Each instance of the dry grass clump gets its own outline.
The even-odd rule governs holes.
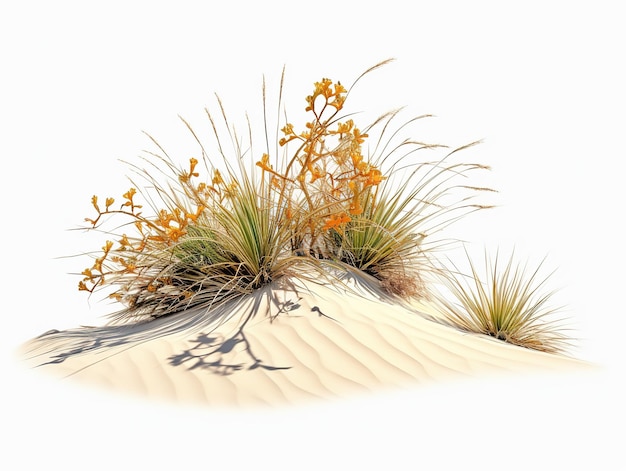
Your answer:
[[[375,277],[389,293],[405,297],[426,295],[427,289],[424,276],[433,266],[430,256],[442,244],[433,235],[467,213],[487,207],[473,203],[475,196],[488,189],[463,184],[469,172],[488,168],[480,164],[452,163],[456,149],[437,159],[424,161],[416,158],[417,151],[432,151],[444,146],[426,144],[403,136],[423,116],[409,120],[394,128],[399,111],[388,113],[362,129],[347,115],[342,115],[349,92],[341,83],[325,78],[314,84],[313,93],[305,98],[308,121],[299,132],[288,120],[279,125],[281,136],[274,151],[270,148],[266,122],[264,152],[257,152],[252,143],[253,128],[248,124],[249,141],[244,144],[229,123],[219,98],[220,117],[233,145],[229,152],[221,144],[218,121],[207,111],[217,144],[217,152],[208,152],[188,122],[184,122],[199,145],[200,158],[192,157],[180,168],[154,138],[157,151],[144,157],[149,169],[131,166],[147,182],[143,189],[134,184],[118,203],[110,196],[102,204],[97,196],[91,197],[96,216],[86,219],[90,230],[102,230],[110,236],[90,266],[83,271],[79,289],[91,293],[102,288],[111,287],[110,296],[125,306],[116,316],[120,320],[163,316],[194,307],[210,309],[234,297],[246,294],[288,275],[309,276],[318,280],[328,274],[328,267],[351,266]],[[108,219],[123,220],[110,231],[102,228]],[[352,87],[366,74],[389,62],[384,60],[357,78]],[[372,143],[368,139],[376,132],[379,138]],[[266,107],[265,85],[262,96]],[[167,178],[164,184],[156,176]]]
[[[461,275],[456,268],[445,271],[444,283],[451,293],[454,301],[439,295],[437,302],[446,318],[451,324],[465,331],[484,334],[509,343],[549,353],[562,353],[570,346],[570,342],[564,331],[562,320],[558,314],[561,309],[549,305],[555,291],[544,291],[545,285],[551,275],[539,279],[539,275],[543,261],[532,271],[527,270],[527,266],[515,265],[513,253],[508,261],[502,262],[497,254],[492,261],[486,254],[484,272],[479,271],[468,255],[471,276]]]

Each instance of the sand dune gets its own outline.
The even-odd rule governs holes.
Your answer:
[[[430,304],[403,305],[387,298],[373,286],[362,283],[353,290],[301,282],[296,292],[271,286],[244,299],[237,300],[209,313],[193,311],[140,324],[82,328],[60,332],[49,332],[25,344],[21,353],[27,366],[64,378],[159,399],[216,405],[243,406],[297,404],[312,400],[349,398],[359,394],[389,389],[416,388],[423,384],[458,378],[533,372],[557,372],[591,367],[587,363],[563,356],[548,354],[510,345],[485,336],[463,333],[438,321]]]

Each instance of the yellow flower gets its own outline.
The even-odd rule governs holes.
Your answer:
[[[354,168],[357,169],[361,163],[363,159],[362,154],[361,156],[360,152],[351,152],[351,157]]]
[[[358,198],[354,198],[350,206],[349,211],[350,213],[354,215],[358,215],[363,213],[363,209],[360,204],[360,202]]]
[[[335,95],[340,95],[338,94],[346,93],[347,91],[340,82],[337,82],[335,85]]]
[[[354,124],[353,120],[349,119],[346,123],[338,123],[338,127],[336,131],[332,131],[331,133],[336,134],[345,134],[350,132]]]
[[[322,178],[325,176],[325,172],[322,171],[319,166],[315,165],[316,166],[310,166],[309,169],[311,173],[311,179],[309,183],[313,183],[318,179]]]
[[[219,185],[224,183],[224,181],[218,169],[215,169],[214,171],[214,175],[212,181],[213,185]],[[200,189],[200,185],[199,188],[200,192],[201,191]]]
[[[366,176],[367,176],[367,179],[365,183],[366,186],[375,185],[377,185],[387,178],[381,174],[383,173],[379,170],[374,168],[371,168],[369,172]]]
[[[238,184],[235,180],[233,182],[226,186],[225,195],[225,197],[229,198],[233,198],[236,197],[238,190]]]
[[[132,261],[119,257],[117,257],[116,262],[120,264],[124,267],[124,272],[127,273],[132,273],[134,272],[136,268],[136,264]]]
[[[186,213],[186,217],[194,222],[196,222],[199,216],[203,213],[206,208],[202,205],[199,205],[197,208],[196,212],[197,213],[193,214]]]
[[[367,176],[367,175],[370,171],[370,166],[367,162],[361,161],[357,164],[357,169],[360,176]]]
[[[198,172],[194,172],[196,165],[197,167],[198,161],[198,160],[192,157],[191,159],[190,157],[190,166],[189,175],[194,177],[198,177],[199,175],[199,173]]]
[[[298,137],[295,133],[293,128],[293,124],[287,123],[281,130],[285,135],[285,137],[282,137],[279,141],[279,145],[282,146],[293,140],[298,138]]]
[[[320,95],[324,95],[328,90],[332,82],[331,80],[327,78],[323,78],[321,82],[315,82],[314,85],[315,86],[314,95],[316,97]]]
[[[334,228],[336,228],[342,225],[351,221],[350,217],[344,213],[333,216],[325,221],[325,223],[321,230],[325,231]]]
[[[197,186],[197,192],[199,193],[203,193],[207,191],[207,186],[205,182],[200,182]]]
[[[354,139],[358,144],[362,144],[368,136],[368,134],[361,134],[360,130],[357,128],[355,128],[353,133],[354,135]]]
[[[198,163],[198,160],[192,157],[189,161],[190,161],[190,167],[188,173],[187,171],[183,171],[179,176],[179,181],[183,183],[187,183],[191,177],[197,177],[200,175],[196,172],[193,171]]]
[[[266,171],[277,177],[281,179],[285,179],[285,177],[277,172],[273,170],[273,169],[269,162],[269,155],[264,153],[262,156],[261,161],[256,162],[256,166],[260,167],[264,171]],[[237,186],[236,182],[232,182],[234,183],[230,185],[228,189],[232,194],[236,190],[236,186]]]
[[[288,123],[280,130],[287,136],[294,135],[295,133],[293,129],[293,125],[289,123]]]
[[[136,205],[133,200],[133,198],[136,193],[136,189],[134,188],[130,188],[123,196],[127,201],[122,205],[125,207],[129,206],[131,207],[131,211],[133,211],[133,213],[136,208],[140,208],[143,206],[139,205]]]
[[[178,239],[186,234],[186,232],[183,228],[179,227],[168,227],[166,230],[167,235],[170,241],[174,242],[178,241]]]
[[[315,101],[318,96],[323,96],[325,100],[325,105],[329,105],[334,107],[338,110],[342,109],[345,99],[345,93],[348,91],[338,82],[333,86],[332,80],[324,77],[321,82],[315,82],[314,84],[315,88],[313,94],[305,98],[308,105],[305,109],[306,112],[314,110],[315,105]]]
[[[269,163],[269,155],[265,153],[262,156],[261,161],[256,162],[256,166],[261,167],[264,171],[268,171],[272,173],[275,173],[272,168],[272,167]]]
[[[132,205],[132,201],[134,196],[136,193],[136,189],[134,188],[130,188],[127,192],[123,194],[123,198],[127,199],[128,201],[124,203],[124,206],[127,206]]]
[[[330,105],[334,107],[338,110],[341,110],[345,101],[345,96],[341,95],[337,95],[332,102],[329,102],[329,106]]]
[[[162,208],[159,212],[158,219],[156,222],[161,227],[165,228],[169,227],[169,226],[171,222],[174,218],[174,216],[166,210]]]
[[[329,87],[332,83],[331,79],[323,78],[321,82],[314,82],[315,89],[313,95],[307,96],[306,99],[308,105],[305,109],[305,111],[310,111],[314,109],[314,103],[316,98],[321,95],[325,97],[327,101],[329,97],[332,96],[332,92]]]

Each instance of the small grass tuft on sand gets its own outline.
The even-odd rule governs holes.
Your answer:
[[[520,346],[549,353],[564,353],[571,345],[570,340],[564,333],[563,320],[559,314],[562,308],[550,305],[555,291],[545,291],[545,286],[551,275],[541,278],[539,274],[543,265],[543,261],[533,270],[529,270],[527,266],[515,263],[513,254],[506,260],[501,260],[499,253],[492,259],[485,253],[484,270],[480,270],[468,254],[469,274],[463,275],[455,266],[451,269],[442,271],[444,284],[452,296],[438,296],[436,302],[449,323],[465,331],[488,335],[496,339]]]

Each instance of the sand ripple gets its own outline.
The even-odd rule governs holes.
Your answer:
[[[63,378],[82,381],[88,384],[160,399],[216,405],[262,405],[295,404],[311,400],[347,398],[359,394],[393,388],[410,388],[446,379],[540,371],[553,372],[590,367],[585,363],[571,358],[538,352],[514,346],[483,336],[464,333],[440,323],[410,307],[390,302],[371,290],[360,295],[310,283],[297,292],[267,289],[255,298],[229,305],[221,316],[221,325],[211,325],[204,313],[186,313],[140,325],[75,329],[70,331],[49,333],[24,344],[22,355],[27,365]],[[241,331],[237,328],[248,318],[245,328]]]

